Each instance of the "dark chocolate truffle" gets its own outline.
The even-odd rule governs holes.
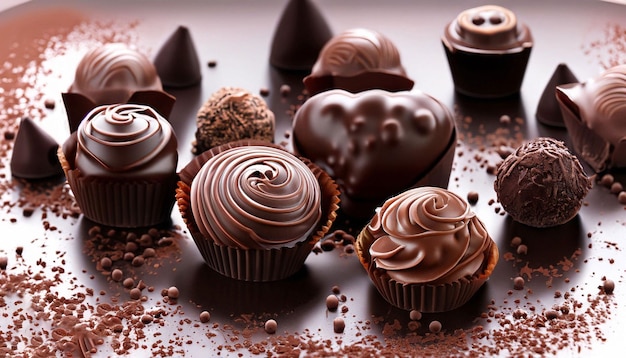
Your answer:
[[[157,72],[164,86],[177,88],[193,86],[201,82],[202,77],[200,69],[200,63],[189,29],[184,26],[179,26],[175,32],[170,36],[158,51],[154,59],[154,64]]]
[[[325,44],[332,36],[330,28],[325,19],[315,4],[309,0],[290,0],[283,12],[274,33],[271,48],[270,59],[270,63],[277,68],[287,70],[304,70],[309,71],[315,62],[320,51]]]
[[[41,179],[63,174],[62,168],[57,157],[58,143],[32,120],[27,116],[20,121],[20,125],[16,136],[10,163],[11,172],[13,176],[28,179]]]
[[[275,127],[275,116],[261,97],[242,88],[230,87],[224,87],[212,94],[199,110],[197,116],[197,125],[195,151],[198,154],[216,146],[241,139],[255,139],[273,142]]]
[[[566,64],[562,63],[558,65],[544,89],[537,107],[536,113],[536,117],[539,122],[551,126],[564,127],[563,117],[557,100],[555,96],[556,87],[560,85],[579,82],[578,80]]]
[[[619,65],[607,70],[597,77],[582,83],[573,83],[557,87],[556,94],[563,116],[564,123],[572,140],[574,149],[597,173],[612,168],[626,168],[626,65]]]
[[[462,12],[446,26],[442,41],[447,58],[456,91],[469,96],[488,98],[503,97],[515,94],[519,92],[533,44],[531,33],[527,26],[518,22],[516,16],[511,10],[495,5],[487,5],[469,9]]]
[[[412,89],[414,82],[406,76],[406,72],[401,63],[399,51],[389,38],[378,32],[362,28],[354,28],[346,31],[332,38],[322,49],[310,75],[304,78],[304,85],[310,94],[315,94],[330,89],[342,89],[352,92],[358,92],[371,89],[382,89],[390,91],[400,91]]]
[[[323,92],[308,99],[297,112],[294,119],[292,139],[294,150],[322,167],[337,181],[341,191],[342,210],[350,216],[366,218],[374,214],[374,209],[390,196],[413,186],[424,185],[447,187],[456,143],[456,134],[454,121],[450,112],[441,102],[426,94],[415,91],[391,92],[380,90],[370,90],[354,94],[343,90],[336,89]]]
[[[516,221],[530,226],[539,228],[556,226],[567,222],[576,216],[581,207],[584,198],[592,185],[591,179],[585,174],[581,165],[577,158],[571,154],[563,143],[552,138],[540,137],[521,146],[512,154],[508,156],[498,168],[497,177],[494,183],[494,188],[499,201],[507,213]]]

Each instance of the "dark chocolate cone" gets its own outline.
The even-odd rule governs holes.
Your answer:
[[[63,171],[56,154],[59,146],[55,140],[29,118],[26,117],[21,120],[18,132],[16,136],[11,159],[10,164],[11,171],[13,176],[28,179],[42,179],[62,174]]]
[[[558,65],[549,81],[545,87],[537,107],[536,116],[537,120],[545,125],[561,127],[565,127],[563,120],[563,116],[556,97],[556,86],[571,83],[576,83],[579,81],[566,64],[562,63]]]
[[[316,5],[309,0],[290,0],[283,12],[275,30],[271,46],[270,63],[277,68],[287,70],[306,70],[310,71],[324,45],[333,36],[329,26]]]
[[[153,62],[164,87],[168,87],[179,88],[192,86],[200,83],[202,78],[199,59],[192,39],[188,28],[184,26],[179,26],[175,32],[170,36],[157,53]]]

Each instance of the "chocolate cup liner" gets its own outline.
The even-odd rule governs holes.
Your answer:
[[[444,188],[448,187],[452,166],[457,145],[457,133],[455,129],[448,146],[446,150],[434,161],[432,166],[425,172],[421,174],[415,179],[414,184],[404,189],[426,186],[434,186]],[[369,219],[374,213],[376,208],[381,205],[387,198],[378,198],[374,200],[370,199],[364,199],[356,197],[350,197],[342,192],[341,199],[341,209],[343,213],[352,218],[359,219]],[[389,193],[389,196],[392,196],[399,193]]]
[[[174,192],[178,176],[174,173],[164,180],[125,180],[85,178],[79,169],[73,169],[60,148],[57,153],[69,185],[82,212],[85,217],[99,224],[115,227],[145,227],[155,225],[164,222],[170,217],[174,203]]]
[[[369,261],[369,253],[364,252],[370,247],[363,244],[363,230],[357,238],[356,250],[360,260],[377,290],[386,301],[395,307],[409,311],[416,310],[425,313],[431,313],[451,311],[467,303],[490,276],[496,265],[499,257],[499,253],[496,243],[492,244],[487,265],[482,272],[467,276],[453,282],[441,284],[410,284],[398,282],[390,277],[385,270],[375,268]]]
[[[456,49],[452,50],[443,42],[444,48],[456,91],[469,97],[482,98],[500,98],[515,95],[520,91],[532,48],[527,46],[519,51],[502,54],[495,54],[471,52]]]
[[[263,145],[285,150],[281,147],[264,141],[254,140],[243,140],[225,144],[211,149],[194,158],[180,173],[180,179],[176,193],[176,199],[181,215],[205,262],[211,268],[225,276],[244,281],[267,282],[286,278],[294,274],[302,268],[306,259],[317,242],[328,233],[337,216],[336,212],[339,207],[339,191],[336,184],[328,174],[312,163],[304,158],[300,158],[312,171],[320,184],[322,195],[322,218],[318,226],[309,237],[293,246],[273,249],[243,249],[216,244],[210,237],[204,237],[200,232],[196,224],[191,207],[189,195],[193,179],[205,162],[219,153],[232,148],[249,145]]]

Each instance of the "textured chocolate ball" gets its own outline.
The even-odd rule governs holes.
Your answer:
[[[261,97],[242,88],[230,87],[224,87],[211,95],[199,110],[197,116],[197,124],[195,152],[199,154],[213,147],[243,139],[257,139],[273,143],[275,127],[275,116]]]
[[[564,224],[576,216],[582,205],[583,200],[592,185],[591,179],[585,174],[581,165],[577,158],[571,154],[563,143],[552,138],[541,137],[527,143],[518,148],[513,154],[509,155],[499,167],[494,185],[499,201],[510,216],[518,222],[534,227],[549,227]]]

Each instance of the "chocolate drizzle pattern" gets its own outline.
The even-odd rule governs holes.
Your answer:
[[[432,187],[421,187],[404,192],[386,201],[373,217],[367,228],[376,239],[368,250],[376,267],[385,270],[390,277],[400,282],[409,283],[442,283],[451,282],[476,273],[484,266],[493,243],[483,224],[470,209],[468,204],[461,198],[448,190]]]
[[[78,129],[78,144],[76,158],[77,167],[85,173],[96,175],[107,175],[114,172],[120,175],[128,175],[131,171],[141,170],[143,174],[158,173],[170,173],[177,163],[176,138],[169,123],[153,109],[147,105],[127,104],[100,106],[91,111],[81,123]]]
[[[263,146],[246,146],[229,149],[215,156],[205,163],[192,182],[190,197],[193,214],[200,231],[204,236],[212,238],[217,244],[245,249],[265,249],[292,246],[308,237],[316,227],[321,217],[321,190],[315,176],[305,164],[294,156],[282,150]]]
[[[396,47],[389,39],[378,32],[361,28],[354,28],[346,31],[332,38],[323,48],[312,70],[313,75],[332,75],[353,76],[366,71],[379,70],[383,70],[401,75],[405,75],[405,71],[401,64],[399,52]]]
[[[149,90],[162,91],[162,83],[152,62],[143,54],[130,48],[126,44],[116,43],[110,43],[96,48],[86,53],[77,67],[74,81],[68,92],[81,93],[97,104],[125,103],[136,90]]]
[[[602,76],[598,78],[595,87],[595,95],[593,103],[597,116],[588,116],[586,119],[590,128],[594,129],[597,133],[614,145],[626,137],[626,110],[626,65],[621,65],[606,70]]]

